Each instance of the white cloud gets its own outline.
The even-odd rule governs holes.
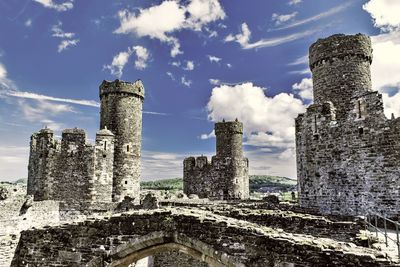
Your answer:
[[[287,3],[290,5],[296,5],[302,2],[302,0],[291,0]]]
[[[135,46],[132,48],[135,53],[136,53],[137,58],[135,61],[135,68],[139,70],[142,70],[146,68],[147,66],[147,61],[149,57],[149,53],[147,49],[145,47],[139,46]]]
[[[221,83],[222,82],[218,79],[209,79],[210,84],[215,85],[220,85]]]
[[[230,42],[234,41],[240,44],[243,49],[254,49],[266,47],[270,47],[279,45],[309,36],[315,33],[317,30],[309,30],[284,36],[266,39],[262,39],[254,43],[250,43],[251,32],[247,24],[243,23],[241,26],[241,33],[234,35],[230,34],[225,38],[225,42]]]
[[[191,86],[192,82],[192,81],[188,79],[184,76],[182,76],[181,79],[181,83],[186,86],[189,87]]]
[[[0,80],[5,79],[6,79],[7,75],[7,71],[3,64],[0,63]]]
[[[52,1],[54,0],[33,0],[33,1],[41,4],[45,7],[51,9],[55,9],[55,10],[60,12],[69,10],[73,8],[73,0],[64,2],[65,3],[57,4]]]
[[[187,11],[190,15],[187,21],[188,25],[192,28],[198,31],[205,25],[211,22],[226,18],[226,15],[223,9],[218,0],[191,0],[190,4],[187,7]]]
[[[294,118],[300,113],[305,112],[305,107],[301,101],[290,94],[282,93],[272,97],[267,97],[264,92],[264,88],[259,87],[249,82],[232,86],[227,85],[223,85],[213,88],[211,96],[207,105],[207,109],[209,113],[209,118],[213,121],[221,121],[222,119],[233,120],[236,118],[243,122],[244,126],[245,135],[247,139],[246,144],[256,146],[268,146],[281,147],[285,148],[294,146]]]
[[[65,40],[61,41],[61,42],[58,46],[58,52],[61,52],[67,49],[72,46],[76,46],[79,41],[78,39],[73,39],[75,40]]]
[[[187,61],[186,63],[186,67],[184,67],[184,70],[190,71],[194,69],[194,62],[192,61]]]
[[[133,52],[132,49],[128,48],[128,51],[124,51],[120,52],[116,55],[113,58],[111,65],[106,65],[102,68],[110,70],[110,72],[111,74],[116,76],[119,78],[122,76],[124,67],[128,62],[129,58]]]
[[[374,25],[384,31],[392,31],[400,28],[400,1],[392,0],[371,0],[363,5],[363,9],[367,11],[372,17],[374,21]]]
[[[100,105],[98,102],[91,100],[67,99],[69,98],[60,98],[49,96],[28,92],[17,91],[13,90],[14,91],[8,91],[0,92],[0,95],[4,95],[19,98],[29,99],[40,100],[50,101],[67,103],[80,105],[96,107],[100,107]]]
[[[301,65],[308,64],[309,60],[308,55],[303,55],[305,56],[302,56],[296,59],[292,62],[291,62],[287,65]]]
[[[116,76],[119,78],[122,76],[124,67],[125,67],[129,60],[130,56],[134,53],[136,54],[137,58],[135,61],[135,68],[141,70],[145,69],[147,66],[147,62],[149,58],[149,54],[148,50],[144,47],[140,46],[134,46],[131,48],[129,47],[127,51],[123,51],[114,56],[111,64],[109,65],[104,65],[103,68],[106,69],[110,70],[111,74]]]
[[[299,12],[292,12],[294,13],[286,14],[281,14],[273,13],[272,16],[272,21],[274,21],[277,26],[282,24],[295,18],[298,13]]]
[[[215,131],[213,130],[208,134],[202,134],[200,137],[200,139],[204,140],[212,138],[213,138],[217,137],[215,135]]]
[[[352,3],[353,2],[349,1],[347,2],[323,12],[311,17],[305,19],[299,20],[294,22],[275,29],[275,30],[279,30],[291,28],[303,25],[307,23],[317,21],[324,18],[331,16],[340,12],[349,7]]]
[[[176,67],[180,67],[181,63],[179,61],[175,61],[171,63],[171,65]]]
[[[170,72],[166,72],[166,74],[172,79],[170,80],[175,80],[175,79],[174,75]]]
[[[208,58],[211,63],[216,62],[214,63],[218,63],[223,59],[212,55],[207,55]]]
[[[59,53],[67,49],[72,46],[76,46],[79,41],[79,39],[72,39],[75,37],[75,33],[69,32],[64,32],[61,28],[62,24],[63,23],[59,22],[55,25],[53,25],[51,29],[53,37],[62,39],[62,40],[58,46],[58,51]]]
[[[63,23],[59,22],[58,23],[52,26],[51,31],[53,32],[52,35],[54,37],[65,39],[70,39],[74,37],[75,35],[75,33],[68,32],[64,32],[61,28],[62,24]]]
[[[200,31],[207,24],[214,21],[225,18],[225,14],[218,0],[192,0],[187,6],[179,4],[179,1],[165,1],[158,5],[155,5],[146,9],[140,9],[139,14],[134,14],[126,10],[121,10],[118,14],[120,22],[120,27],[113,32],[119,34],[134,34],[140,37],[149,37],[153,39],[157,39],[172,46],[171,55],[173,57],[183,53],[180,49],[180,44],[178,39],[171,35],[175,32],[184,29],[191,29],[196,31]],[[159,18],[163,18],[161,21]]]
[[[27,21],[26,19],[25,26],[27,27],[31,27],[32,25],[32,19],[28,19]]]
[[[292,85],[292,89],[304,100],[313,100],[313,86],[312,79],[310,78],[303,78],[301,82],[300,83],[296,83]]]
[[[228,63],[225,65],[229,68],[232,68],[232,64]]]

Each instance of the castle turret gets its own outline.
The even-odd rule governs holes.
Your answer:
[[[236,120],[237,121],[225,122],[219,122],[215,124],[216,144],[216,157],[228,157],[232,158],[236,157],[241,158],[243,157],[242,143],[243,133],[243,124]]]
[[[139,182],[141,171],[141,165],[140,161],[141,155],[142,108],[144,97],[144,88],[142,82],[139,80],[133,83],[116,80],[112,82],[104,81],[100,86],[100,94],[101,108],[100,129],[107,127],[115,136],[114,160],[113,183],[113,201],[120,201],[126,196],[134,198],[138,201],[140,186]]]
[[[309,50],[309,63],[313,78],[314,104],[321,104],[328,101],[332,101],[337,111],[337,116],[339,120],[344,118],[348,111],[349,104],[352,97],[356,95],[371,91],[371,84],[370,65],[372,61],[372,51],[370,38],[364,34],[351,35],[337,34],[324,39],[320,39],[312,45]]]
[[[208,161],[207,157],[203,156],[195,158],[190,156],[184,160],[184,173],[183,177],[184,189],[184,193],[188,194],[197,194],[200,198],[221,199],[247,199],[249,195],[248,159],[243,156],[242,140],[243,130],[243,124],[237,120],[228,122],[223,121],[215,124],[216,144],[216,155],[212,157],[211,162]]]

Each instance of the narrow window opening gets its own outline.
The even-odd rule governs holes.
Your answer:
[[[238,179],[237,180],[236,178],[235,183],[238,184]]]
[[[314,115],[314,133],[317,133],[317,115]]]
[[[362,101],[358,100],[358,118],[362,118],[361,107],[361,102]]]
[[[103,158],[106,158],[106,154],[103,154]]]
[[[107,141],[104,141],[104,150],[107,150]]]
[[[360,128],[358,128],[359,135],[361,135],[365,132],[364,131],[362,127]]]
[[[128,181],[125,181],[125,184],[128,184]]]
[[[129,152],[129,145],[127,145],[127,152]]]

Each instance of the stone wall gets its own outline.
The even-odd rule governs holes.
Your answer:
[[[400,208],[400,179],[400,119],[387,119],[384,114],[382,96],[377,92],[371,91],[369,68],[372,58],[369,38],[363,35],[348,36],[340,35],[335,35],[326,39],[317,41],[310,49],[310,64],[313,75],[315,103],[308,107],[306,113],[299,115],[296,120],[297,169],[299,184],[299,200],[301,206],[316,209],[325,214],[336,214],[363,215],[371,213],[377,213],[391,217],[399,214]]]
[[[107,130],[102,130],[97,133],[95,145],[87,143],[85,131],[77,128],[64,130],[62,134],[62,140],[55,139],[52,131],[46,128],[32,135],[30,156],[28,172],[28,194],[33,195],[35,200],[90,201],[111,201],[113,169],[114,138],[111,132]]]
[[[200,253],[202,259],[207,262],[214,263],[218,266],[274,266],[284,262],[305,266],[393,266],[393,262],[385,258],[383,254],[377,250],[364,248],[327,238],[317,238],[307,235],[298,234],[294,235],[279,229],[275,229],[244,221],[214,214],[202,210],[178,208],[180,209],[167,209],[149,212],[139,211],[102,219],[94,219],[74,224],[26,231],[23,232],[11,266],[40,266],[45,261],[47,265],[68,266],[116,266],[121,263],[123,267],[141,258],[158,253],[165,245],[174,244],[189,252]]]
[[[153,258],[153,263],[152,267],[207,267],[210,265],[205,262],[200,261],[192,257],[178,251],[169,251],[167,252],[161,252],[156,254],[152,256]]]
[[[207,157],[202,156],[197,158],[189,157],[184,160],[183,180],[184,188],[184,193],[188,195],[195,194],[202,198],[219,199],[247,199],[249,195],[248,159],[243,156],[242,142],[243,126],[241,122],[235,121],[233,122],[221,122],[215,124],[216,140],[216,155],[212,157],[211,162],[208,161]]]

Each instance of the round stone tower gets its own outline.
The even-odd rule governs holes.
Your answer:
[[[100,99],[101,103],[100,120],[100,129],[107,127],[115,136],[114,158],[113,181],[113,190],[112,197],[113,201],[122,201],[126,195],[133,198],[139,202],[139,195],[140,185],[139,183],[141,171],[141,143],[142,121],[142,106],[144,99],[144,88],[142,83],[139,79],[135,83],[120,81],[118,79],[112,82],[103,81],[100,87]]]
[[[242,142],[243,132],[243,124],[236,120],[237,121],[224,122],[226,121],[215,123],[216,145],[216,156],[219,157],[242,158],[243,156]]]
[[[313,78],[314,101],[317,105],[329,101],[333,103],[336,109],[337,119],[345,118],[346,113],[350,107],[349,103],[352,96],[366,92],[371,91],[371,85],[370,66],[372,62],[372,51],[370,38],[362,34],[351,35],[337,34],[324,39],[320,39],[312,45],[309,50],[309,63]]]

